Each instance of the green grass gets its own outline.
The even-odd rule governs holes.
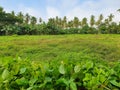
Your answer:
[[[86,59],[95,60],[93,59],[100,61],[98,60],[112,61],[116,61],[120,60],[120,35],[107,35],[109,34],[103,35],[79,35],[75,34],[73,35],[54,35],[36,36],[0,36],[0,59],[13,58],[19,56],[22,58],[29,58],[30,60],[39,61],[58,60],[82,60],[82,58]]]

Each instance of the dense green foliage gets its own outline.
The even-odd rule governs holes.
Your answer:
[[[3,90],[82,90],[80,89],[85,90],[116,90],[120,89],[120,62],[112,63],[113,66],[111,67],[106,64],[96,60],[91,60],[90,57],[88,61],[84,56],[83,56],[81,60],[74,60],[67,61],[69,60],[59,61],[51,61],[46,63],[42,62],[35,62],[28,60],[23,60],[19,57],[18,59],[8,60],[4,61],[0,63],[0,89]]]
[[[80,18],[76,17],[75,16],[73,20],[68,20],[66,16],[65,16],[62,18],[61,18],[57,16],[54,18],[49,18],[46,22],[41,19],[43,18],[39,18],[39,23],[37,18],[33,16],[30,16],[28,13],[24,15],[22,12],[20,12],[17,14],[14,13],[14,11],[10,12],[12,13],[7,13],[2,9],[4,8],[0,7],[0,35],[11,35],[15,34],[22,35],[32,35],[55,34],[53,35],[58,34],[100,34],[98,33],[105,34],[120,34],[120,23],[113,22],[114,15],[112,14],[109,15],[107,19],[106,17],[105,20],[102,14],[101,13],[99,17],[98,16],[98,20],[96,20],[94,15],[91,15],[90,22],[87,21],[90,21],[86,18],[84,18],[81,20],[78,19]]]

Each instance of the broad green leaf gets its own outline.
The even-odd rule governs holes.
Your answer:
[[[75,82],[71,82],[70,85],[71,90],[77,90],[77,86],[76,86]]]
[[[19,70],[19,65],[17,65],[13,67],[13,72],[11,72],[15,75],[19,72],[20,68]]]
[[[5,69],[2,74],[2,79],[4,80],[8,78],[9,76],[9,71],[6,69]]]
[[[47,82],[51,82],[52,80],[52,78],[48,77],[46,77],[45,80]]]
[[[119,87],[120,89],[120,83],[116,82],[116,80],[112,80],[109,82],[115,86]]]
[[[27,88],[27,90],[32,90],[33,88],[34,87],[31,87]]]
[[[34,78],[29,81],[30,86],[33,86],[34,84],[37,80],[37,78]]]
[[[65,74],[65,69],[63,64],[61,64],[59,68],[59,72],[62,74]]]
[[[56,84],[62,84],[62,83],[66,85],[68,88],[69,84],[69,81],[64,78],[61,78],[57,80]]]
[[[45,87],[46,83],[45,81],[44,83],[40,84],[39,87],[40,88]]]
[[[21,68],[20,70],[20,74],[21,74],[25,73],[26,69],[27,68]]]
[[[21,78],[16,80],[16,83],[19,85],[27,85],[29,83],[28,80],[27,80],[23,77]]]
[[[97,77],[92,76],[92,79],[90,81],[90,88],[91,86],[93,89],[93,85],[95,87],[101,84],[99,81],[99,78]]]
[[[88,73],[85,74],[85,79],[84,77],[83,81],[87,81],[92,79],[92,75]]]
[[[80,66],[78,65],[77,64],[74,68],[74,72],[77,73],[80,71]]]
[[[103,75],[99,75],[99,79],[101,83],[102,82],[103,83],[106,79],[107,78]]]
[[[87,62],[86,62],[85,66],[88,71],[90,69],[93,68],[93,62],[89,61]]]

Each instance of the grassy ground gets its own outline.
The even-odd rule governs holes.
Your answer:
[[[0,36],[0,59],[13,58],[14,58],[17,56],[19,56],[23,58],[28,58],[31,60],[40,61],[40,60],[44,61],[53,60],[79,60],[81,59],[96,60],[115,61],[120,60],[120,35],[50,35],[52,36],[47,35],[45,36]]]

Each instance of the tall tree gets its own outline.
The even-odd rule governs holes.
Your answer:
[[[87,18],[83,18],[81,24],[82,26],[86,26],[87,24]]]
[[[74,24],[72,20],[70,21],[68,21],[68,26],[69,28],[73,28],[74,26]]]
[[[92,28],[95,23],[95,16],[93,15],[91,15],[90,24]]]
[[[105,23],[107,27],[109,23],[109,19],[105,19]]]
[[[5,15],[4,17],[5,14],[2,7],[0,7],[0,25],[4,24],[3,23],[3,19],[4,21]]]
[[[99,19],[102,23],[103,18],[104,18],[102,14],[100,14]]]
[[[39,21],[40,25],[42,22],[42,18],[40,16]]]
[[[38,22],[37,21],[36,17],[32,16],[31,19],[31,24],[34,25]]]
[[[56,25],[59,26],[59,17],[57,15],[55,19],[56,19]]]
[[[100,14],[100,15],[97,22],[96,23],[97,26],[99,27],[99,26],[102,22],[103,18],[104,18],[102,14]]]
[[[2,25],[15,24],[18,20],[18,19],[15,15],[13,11],[10,13],[6,13],[5,10],[4,12],[2,7],[0,7],[0,8],[0,25]]]
[[[65,15],[63,18],[63,28],[65,29],[67,25],[67,17]]]
[[[25,23],[28,24],[29,24],[30,20],[30,15],[27,13],[25,16]]]
[[[113,13],[112,15],[111,13],[108,17],[109,22],[113,22],[112,21],[114,17]]]
[[[82,22],[80,20],[79,22],[79,26],[81,27],[82,26]]]
[[[12,16],[15,16],[15,12],[13,10],[11,13]]]
[[[59,17],[58,22],[59,27],[63,28],[62,27],[62,19],[60,18]]]
[[[24,19],[24,16],[22,12],[19,12],[17,16],[18,17],[20,21],[19,24],[22,24]]]
[[[74,21],[74,27],[77,28],[79,27],[79,18],[78,17],[74,17],[73,23]]]

